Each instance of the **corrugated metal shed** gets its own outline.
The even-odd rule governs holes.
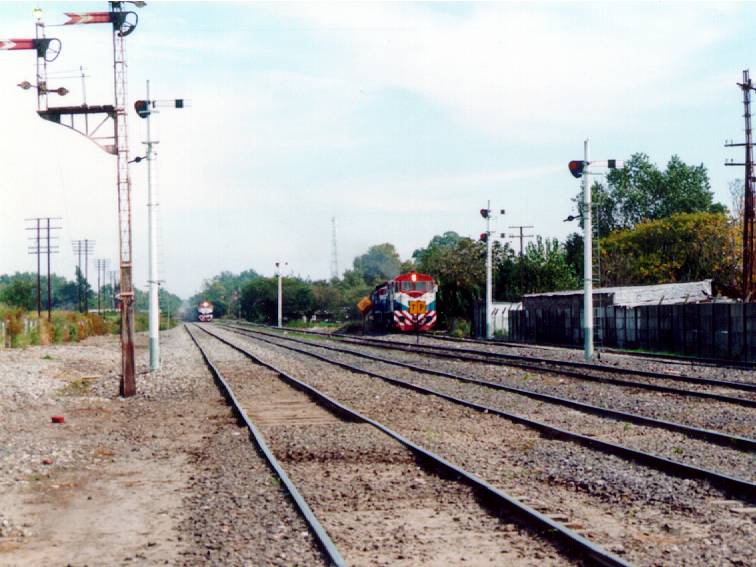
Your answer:
[[[632,307],[646,305],[664,305],[710,301],[712,297],[711,279],[702,281],[653,285],[594,288],[594,301],[599,302],[603,306],[613,306]],[[583,290],[579,290],[531,294],[526,294],[523,298],[523,307],[526,309],[530,307],[537,308],[562,306],[577,302],[582,303]]]

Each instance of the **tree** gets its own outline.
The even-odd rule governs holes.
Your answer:
[[[11,306],[18,307],[28,310],[34,310],[36,303],[36,289],[34,284],[26,279],[16,278],[11,281],[7,284],[3,286],[0,292],[0,303],[4,303]]]
[[[485,265],[486,249],[485,244],[467,237],[462,237],[454,232],[448,232],[433,237],[425,249],[418,249],[413,254],[419,272],[433,276],[439,286],[437,297],[437,311],[440,320],[448,324],[456,318],[469,319],[475,301],[482,297],[485,286]],[[500,253],[498,242],[495,246],[495,253]]]
[[[236,313],[239,307],[238,302],[241,295],[241,291],[247,283],[261,277],[253,269],[243,271],[237,275],[229,271],[224,271],[210,279],[204,281],[200,292],[196,294],[189,299],[190,306],[189,317],[192,317],[193,309],[202,301],[206,300],[213,303],[215,317],[223,317],[227,312]]]
[[[731,209],[733,219],[738,219],[742,222],[744,211],[744,191],[745,189],[743,179],[736,179],[730,181],[728,184],[728,188],[731,200],[732,207]]]
[[[266,278],[258,277],[248,282],[243,289],[241,295],[241,303],[242,315],[245,319],[262,322],[275,322],[277,318],[278,286],[277,277]],[[291,277],[282,278],[283,298],[282,310],[284,319],[296,319],[312,314],[315,304],[314,298],[310,283],[299,278]]]
[[[400,273],[402,266],[401,260],[393,244],[387,243],[375,245],[370,247],[366,253],[355,258],[353,262],[353,268],[356,273],[360,274],[366,284],[372,286],[384,280],[392,278]]]
[[[740,251],[740,238],[737,223],[729,221],[726,215],[721,213],[682,213],[663,219],[640,223],[632,229],[613,233],[601,241],[602,271],[607,285],[651,284],[694,281],[711,278],[715,288],[728,294],[737,294],[737,283],[739,279]]]
[[[572,267],[579,282],[583,280],[584,245],[584,240],[582,235],[578,233],[571,233],[565,241],[564,246],[567,264]]]
[[[523,294],[576,289],[580,284],[573,266],[569,262],[565,246],[561,245],[557,239],[550,239],[537,236],[535,242],[528,243],[523,256],[519,257],[508,247],[504,249],[496,265],[495,290],[496,298],[511,301],[520,300]]]
[[[636,152],[625,163],[624,168],[612,170],[607,175],[606,186],[596,182],[591,189],[600,234],[605,235],[618,230],[630,229],[640,222],[665,218],[678,213],[725,212],[726,208],[718,203],[714,203],[707,170],[703,164],[696,166],[686,165],[676,154],[671,157],[664,172],[651,162],[646,154]],[[578,205],[578,210],[582,212],[582,194],[573,199]]]

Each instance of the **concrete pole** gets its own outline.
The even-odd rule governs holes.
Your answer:
[[[589,141],[587,138],[584,143],[583,193],[584,248],[584,357],[586,362],[592,362],[594,348],[593,341],[593,329],[592,264],[592,203],[590,169],[590,156]]]
[[[282,329],[282,282],[281,267],[280,263],[275,263],[278,271],[278,294],[277,315],[277,319],[278,327]]]
[[[490,199],[487,204],[488,214],[486,218],[486,231],[487,237],[486,241],[487,245],[486,270],[486,338],[492,338],[493,333],[492,330],[491,311],[492,307],[492,236],[490,228],[491,210]]]
[[[159,305],[159,281],[157,251],[157,204],[154,199],[152,170],[153,148],[153,141],[151,137],[151,112],[146,117],[147,139],[146,144],[147,148],[146,157],[147,162],[148,202],[148,233],[149,249],[148,256],[149,268],[148,281],[149,289],[148,293],[149,305],[149,337],[150,371],[154,372],[160,369],[159,319],[160,310]],[[147,79],[146,86],[146,98],[149,111],[151,102],[150,95],[150,83]]]

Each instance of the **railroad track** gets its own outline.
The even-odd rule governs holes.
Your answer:
[[[294,332],[333,339],[350,344],[365,345],[383,349],[395,350],[463,361],[518,368],[557,375],[582,380],[660,392],[668,394],[714,400],[746,407],[756,407],[756,384],[699,377],[620,368],[612,366],[563,361],[501,353],[488,352],[474,349],[448,348],[436,345],[416,344],[386,339],[376,339],[339,336],[314,331],[300,330],[291,330]],[[664,380],[674,382],[683,382],[697,385],[700,389],[693,390],[661,384]],[[734,390],[746,393],[747,397],[719,393],[713,390],[723,391]],[[638,376],[641,380],[613,377],[618,374]],[[251,324],[243,324],[250,328],[256,327]]]
[[[278,334],[245,329],[230,325],[223,325],[230,330],[276,346],[300,353],[351,371],[369,375],[398,386],[434,396],[483,412],[498,416],[534,429],[550,437],[566,440],[648,466],[665,473],[670,473],[685,478],[703,479],[735,496],[749,501],[756,499],[756,483],[661,456],[565,429],[486,405],[445,393],[437,389],[426,387],[379,372],[330,358],[318,353],[281,343],[293,343],[367,359],[416,371],[519,394],[524,394],[549,403],[556,403],[605,417],[624,420],[679,432],[689,436],[728,446],[735,446],[747,452],[756,452],[756,440],[643,417],[535,393],[475,379],[475,378],[382,358],[348,349],[316,344],[292,337],[285,337]]]
[[[560,522],[540,512],[456,465],[415,443],[386,426],[348,407],[290,374],[261,359],[247,349],[228,340],[204,327],[198,327],[207,335],[274,373],[278,378],[278,388],[269,382],[267,392],[275,391],[281,396],[281,384],[285,384],[288,391],[282,401],[291,403],[292,390],[303,393],[308,400],[317,404],[319,411],[330,416],[332,421],[321,423],[316,435],[328,435],[334,431],[361,428],[363,437],[365,425],[370,426],[372,438],[380,437],[379,449],[387,452],[387,444],[397,445],[388,461],[372,467],[369,459],[356,468],[363,473],[361,480],[377,477],[384,480],[384,489],[397,490],[402,481],[415,483],[411,490],[443,500],[435,504],[441,511],[433,517],[435,531],[444,531],[439,519],[448,516],[451,523],[449,535],[458,541],[468,527],[479,529],[486,522],[470,509],[484,507],[488,514],[500,517],[505,521],[511,518],[557,546],[562,553],[590,564],[614,566],[629,566],[628,562],[597,545]],[[245,400],[260,400],[261,396],[244,396],[233,391],[228,378],[224,378],[195,334],[195,327],[188,331],[229,402],[247,426],[259,447],[266,447],[259,428],[253,424],[244,408]],[[321,524],[330,518],[317,519],[292,482],[287,488],[296,498],[300,510],[309,512],[308,524],[332,563],[343,565],[344,560]],[[403,513],[402,502],[393,500],[374,528],[390,523],[397,513]],[[500,542],[508,536],[494,529],[485,540],[475,540],[478,546],[487,541]],[[261,377],[257,375],[254,381],[236,379],[235,386],[242,390],[260,383]],[[271,466],[282,481],[286,474],[269,449]],[[338,474],[339,458],[328,458],[330,474]],[[462,501],[467,507],[444,511],[443,507],[456,498],[457,505]],[[424,477],[418,478],[416,473],[406,474],[419,464]],[[415,460],[408,461],[399,455],[402,451],[410,453]],[[508,559],[502,549],[497,551],[499,561]],[[331,518],[329,524],[336,532],[339,522]],[[309,486],[321,486],[322,479],[313,479]],[[343,455],[344,447],[334,449],[334,455]],[[324,501],[323,495],[313,494],[315,501]],[[265,413],[258,405],[253,411],[258,414]],[[301,427],[295,436],[307,436]],[[373,460],[376,446],[369,445]],[[274,428],[268,428],[269,436],[275,436]],[[282,440],[273,440],[272,444],[280,444]],[[364,533],[351,535],[366,537]],[[325,505],[320,510],[327,514]]]
[[[613,348],[602,347],[596,351],[599,355],[603,353],[625,356],[638,359],[645,359],[653,363],[676,365],[706,366],[710,367],[743,370],[756,370],[756,363],[752,362],[725,360],[727,359],[710,358],[648,352],[642,352]],[[437,340],[460,343],[478,344],[490,346],[497,346],[526,349],[535,349],[549,351],[555,351],[559,349],[566,349],[576,351],[582,351],[582,347],[571,345],[549,345],[515,342],[493,339],[480,339],[451,337],[440,333],[432,333],[427,336]]]

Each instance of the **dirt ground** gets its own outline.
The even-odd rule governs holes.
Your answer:
[[[125,401],[117,396],[120,355],[117,337],[97,337],[78,344],[0,350],[0,488],[0,566],[53,565],[139,565],[216,563],[247,564],[256,556],[255,564],[278,564],[287,551],[266,545],[267,536],[289,528],[302,529],[304,544],[308,546],[306,528],[297,526],[289,505],[234,420],[184,330],[178,328],[163,334],[163,369],[155,375],[146,374],[146,336],[137,336],[138,396]],[[236,485],[224,490],[225,474],[215,448],[233,446],[235,466],[255,473],[246,486],[262,483],[257,489],[267,503],[265,526],[254,532],[261,523],[255,518],[256,508],[208,514],[206,503],[220,492],[238,495]],[[52,424],[51,416],[64,416],[65,424]],[[224,558],[211,559],[223,548]],[[247,515],[232,522],[234,513]]]

